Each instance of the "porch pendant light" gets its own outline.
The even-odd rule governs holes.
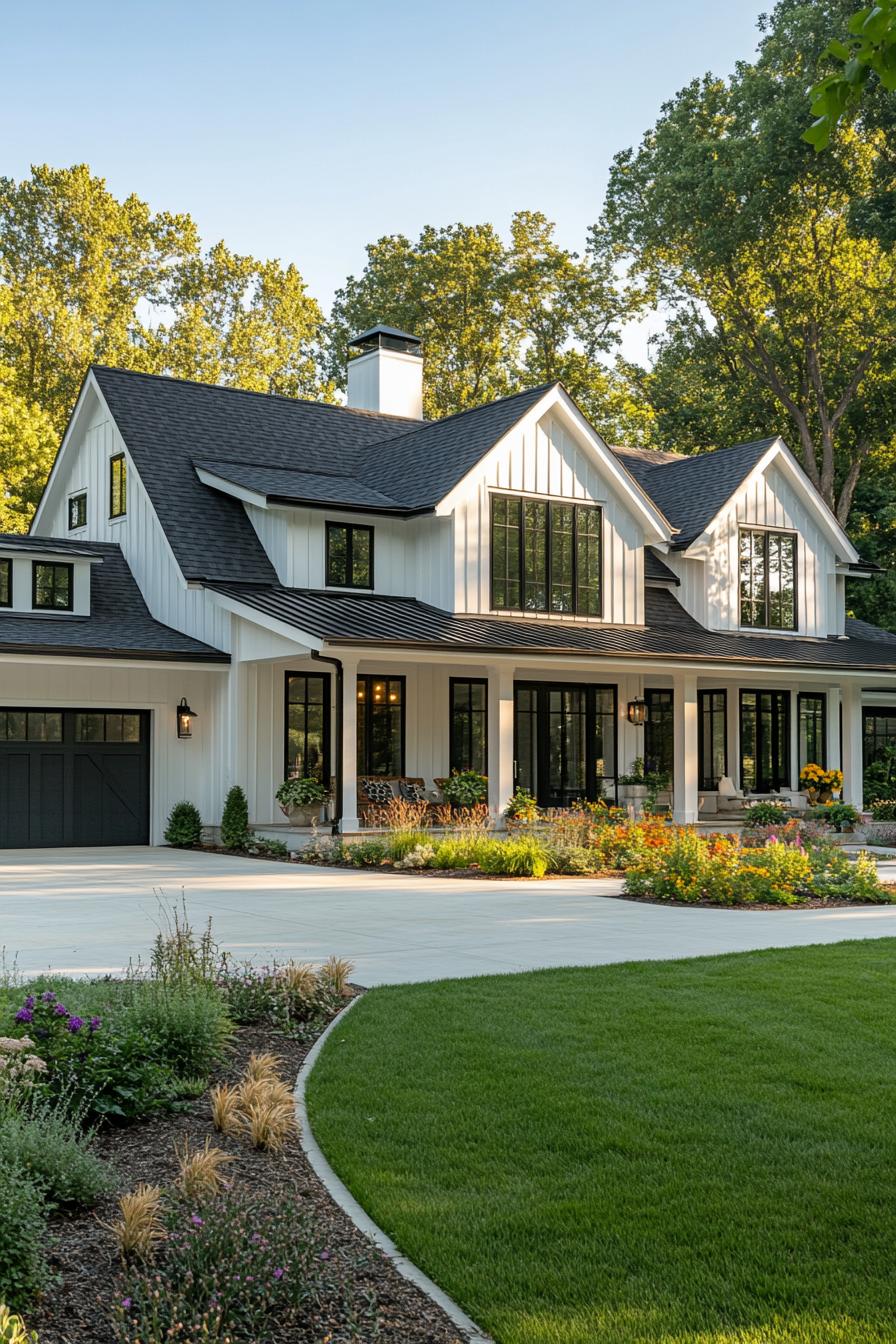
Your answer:
[[[643,726],[646,722],[648,717],[646,700],[640,696],[636,696],[633,700],[629,701],[627,707],[627,717],[629,722],[635,726]]]
[[[196,715],[189,705],[185,697],[182,698],[176,710],[177,736],[180,739],[187,739],[192,737],[192,720]]]

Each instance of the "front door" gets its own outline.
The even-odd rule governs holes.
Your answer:
[[[741,786],[744,792],[764,793],[791,787],[790,708],[790,691],[752,691],[742,690],[740,697],[740,728]]]
[[[616,767],[615,727],[616,719],[616,687],[545,683],[517,683],[515,689],[515,785],[533,794],[541,807],[564,808],[581,799],[593,800],[614,794]]]

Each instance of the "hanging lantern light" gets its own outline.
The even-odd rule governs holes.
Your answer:
[[[627,713],[628,721],[635,726],[644,726],[648,716],[646,700],[640,696],[636,696],[633,700],[629,701],[627,707]]]
[[[180,702],[176,709],[177,735],[179,739],[184,739],[191,738],[192,734],[192,719],[197,716],[188,704],[186,697],[182,697]]]

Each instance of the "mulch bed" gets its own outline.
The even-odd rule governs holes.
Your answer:
[[[114,1239],[98,1220],[113,1221],[118,1216],[117,1196],[141,1182],[170,1186],[178,1173],[173,1147],[188,1141],[191,1147],[201,1147],[207,1138],[236,1157],[228,1176],[241,1188],[273,1197],[288,1193],[314,1213],[315,1228],[326,1245],[346,1295],[369,1325],[351,1339],[392,1341],[399,1344],[460,1344],[456,1328],[434,1304],[398,1274],[389,1261],[363,1237],[330,1198],[308,1164],[298,1138],[290,1140],[281,1155],[255,1151],[243,1141],[216,1133],[211,1123],[207,1093],[178,1112],[123,1128],[107,1130],[98,1135],[97,1152],[114,1167],[120,1188],[91,1211],[54,1216],[50,1226],[53,1239],[52,1267],[62,1278],[38,1308],[28,1313],[28,1326],[37,1331],[42,1344],[113,1344],[108,1318],[119,1268]],[[239,1027],[230,1056],[214,1082],[237,1080],[251,1052],[271,1051],[284,1060],[284,1076],[294,1078],[310,1045],[291,1040],[268,1028]],[[333,1301],[300,1328],[273,1329],[260,1344],[317,1344],[330,1337],[334,1343],[347,1339],[343,1301]],[[376,1302],[372,1320],[369,1314],[371,1299]]]

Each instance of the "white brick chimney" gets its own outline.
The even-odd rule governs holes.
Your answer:
[[[349,407],[374,411],[422,420],[423,357],[421,340],[412,335],[381,324],[349,341],[349,350],[360,352],[349,358],[348,367],[347,403]]]

